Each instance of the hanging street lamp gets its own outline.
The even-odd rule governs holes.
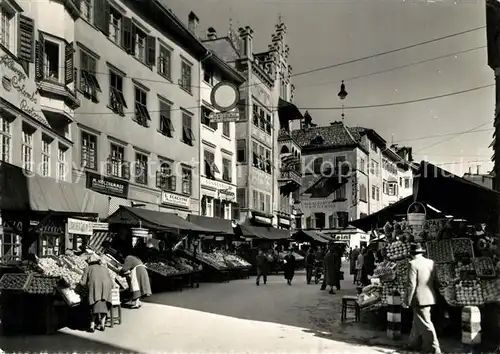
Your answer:
[[[345,87],[344,80],[342,80],[342,81],[338,95],[341,100],[344,100],[347,96],[348,94],[346,90],[345,91]]]

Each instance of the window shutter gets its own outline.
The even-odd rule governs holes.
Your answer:
[[[34,27],[34,20],[30,18],[23,15],[19,15],[19,34],[18,47],[19,59],[32,63],[34,62],[34,52],[33,48],[35,40]]]
[[[127,52],[131,52],[132,48],[132,22],[131,18],[123,17],[122,20],[122,45]]]
[[[94,25],[100,30],[104,32],[106,25],[104,22],[105,14],[105,4],[108,0],[93,0],[93,15]]]
[[[65,50],[65,84],[67,85],[73,83],[75,78],[74,75],[74,53],[75,51],[73,47],[73,43],[71,43],[66,45]]]
[[[146,64],[150,66],[154,66],[155,65],[156,57],[156,38],[152,36],[148,36],[147,38],[146,49],[147,49],[146,54]]]
[[[44,38],[43,36],[40,32],[38,36],[38,41],[36,41],[35,66],[35,79],[38,80],[42,80],[44,76]]]
[[[103,22],[103,30],[102,28],[103,33],[107,36],[109,36],[109,32],[110,16],[110,5],[108,1],[104,1]]]

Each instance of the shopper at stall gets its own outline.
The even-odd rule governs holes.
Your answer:
[[[152,293],[148,274],[146,268],[142,262],[139,258],[133,255],[128,255],[125,259],[122,269],[122,273],[128,276],[130,292],[131,292],[131,308],[137,309],[141,306],[140,299],[146,297],[150,296]]]
[[[410,247],[410,252],[412,259],[409,263],[406,298],[403,304],[404,308],[412,307],[413,313],[413,322],[410,337],[410,349],[423,350],[421,352],[437,354],[441,353],[440,345],[437,336],[431,317],[431,307],[436,304],[436,289],[438,289],[438,283],[435,265],[434,261],[425,258],[423,254],[425,253],[420,244],[412,244]]]
[[[104,331],[106,321],[106,317],[110,307],[111,294],[114,284],[107,268],[101,265],[101,260],[93,253],[88,260],[88,265],[85,269],[79,285],[88,287],[88,299],[91,311],[91,316],[90,331],[94,332],[96,324],[99,330]]]
[[[338,265],[339,261],[338,260],[338,256],[333,246],[334,245],[330,245],[329,249],[324,259],[324,280],[322,290],[328,286],[330,288],[329,293],[331,294],[335,294],[333,287],[338,285],[338,276],[339,276],[338,272],[339,270]]]
[[[315,259],[314,249],[311,247],[308,252],[305,259],[306,275],[306,280],[307,284],[310,284],[312,277],[315,265],[316,260]]]
[[[284,266],[283,264],[284,272],[284,276],[287,281],[287,285],[291,285],[294,276],[295,270],[295,258],[293,254],[292,250],[289,250],[287,254],[284,258]]]
[[[257,272],[256,285],[259,286],[260,284],[260,278],[262,277],[264,285],[267,283],[267,276],[269,269],[269,265],[268,256],[265,254],[263,249],[259,249],[258,254],[256,258],[256,264]]]
[[[373,252],[370,248],[367,248],[364,257],[363,263],[364,271],[366,275],[366,279],[368,279],[367,276],[372,276],[374,272],[375,266],[375,256]]]

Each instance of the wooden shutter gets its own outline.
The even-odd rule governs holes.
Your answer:
[[[131,52],[132,48],[132,21],[130,18],[124,17],[122,19],[122,45],[124,49],[128,52]]]
[[[42,80],[44,76],[44,44],[45,44],[43,35],[40,32],[38,35],[38,41],[36,41],[35,66],[35,79],[38,80]]]
[[[103,31],[105,26],[104,23],[104,18],[105,4],[106,0],[93,0],[93,20],[94,24],[99,30]]]
[[[103,33],[107,36],[109,36],[109,32],[110,16],[110,5],[108,0],[104,1],[103,21],[103,30],[102,28]]]
[[[75,51],[73,47],[73,43],[72,43],[65,45],[65,84],[67,85],[74,82],[75,78],[74,73],[74,53]]]
[[[146,49],[146,64],[150,66],[154,66],[156,61],[156,38],[152,36],[147,36]]]
[[[18,53],[19,59],[32,63],[34,62],[34,52],[33,48],[35,41],[34,20],[30,18],[23,15],[19,15],[19,28]]]

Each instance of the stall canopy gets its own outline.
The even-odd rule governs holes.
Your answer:
[[[304,230],[300,230],[293,234],[292,238],[294,241],[301,242],[312,242],[327,243],[331,241],[332,240],[328,236],[324,235],[317,231],[311,230],[308,231]]]
[[[486,223],[491,221],[494,214],[500,213],[500,193],[455,175],[436,166],[422,160],[414,186],[414,194],[417,200],[427,203],[438,209],[451,215],[456,219],[461,218],[473,223]]]
[[[49,211],[57,213],[80,214],[97,214],[102,217],[107,217],[107,197],[103,195],[87,189],[83,185],[76,183],[72,183],[41,176],[33,173],[28,176],[20,167],[1,162],[0,167],[0,209],[7,211],[21,211],[44,212]]]
[[[168,213],[134,207],[120,206],[118,210],[107,218],[107,222],[110,224],[117,224],[148,228],[152,229],[169,231],[174,230],[194,231],[196,232],[213,233],[214,231],[197,225],[190,222],[173,213]]]
[[[250,224],[247,220],[244,223],[238,226],[241,231],[241,235],[245,237],[255,237],[263,239],[272,240],[281,240],[290,238],[290,232],[287,230],[283,230],[275,228],[271,226],[258,226]]]
[[[232,221],[224,219],[208,217],[199,215],[190,214],[188,217],[188,221],[199,226],[203,228],[209,229],[214,231],[213,234],[217,234],[226,235],[234,234],[232,223]]]

